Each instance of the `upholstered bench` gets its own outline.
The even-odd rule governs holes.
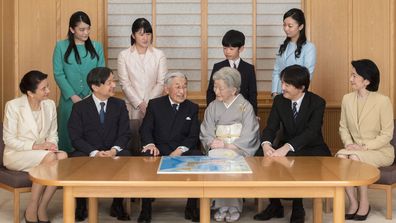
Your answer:
[[[14,223],[20,223],[20,193],[30,192],[32,184],[30,180],[27,172],[19,171],[14,171],[6,169],[3,165],[4,142],[3,141],[3,126],[0,122],[0,188],[1,188],[13,193],[14,207],[13,213],[14,217]]]
[[[378,189],[385,190],[386,194],[386,219],[392,219],[392,191],[396,186],[396,155],[393,165],[387,167],[383,167],[379,168],[380,170],[380,178],[376,183],[369,186],[370,189]],[[394,147],[395,151],[395,155],[396,153],[396,128],[394,129],[393,138],[391,142],[391,143]],[[395,127],[396,125],[396,120],[395,122]]]

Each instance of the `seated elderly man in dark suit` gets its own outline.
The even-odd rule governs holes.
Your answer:
[[[325,100],[313,93],[308,91],[310,82],[308,69],[299,65],[293,65],[285,68],[281,73],[282,94],[275,97],[267,123],[262,135],[262,147],[264,155],[269,157],[284,156],[330,156],[331,154],[328,147],[325,143],[323,138],[322,131],[323,116],[325,107]],[[253,217],[257,220],[268,220],[274,217],[281,218],[284,214],[284,210],[279,198],[271,198],[269,206],[262,212]],[[305,212],[303,206],[302,198],[293,198],[293,208],[290,221],[292,223],[303,223],[305,220]],[[272,145],[278,130],[282,125],[283,133],[279,140],[280,148],[274,148]]]
[[[187,78],[183,73],[168,73],[165,78],[165,91],[167,95],[154,99],[150,100],[148,104],[147,111],[140,128],[141,141],[143,146],[142,154],[148,156],[169,156],[192,155],[203,155],[197,148],[199,138],[198,105],[186,99],[187,93]],[[199,213],[197,209],[197,199],[188,199],[185,211],[185,218],[190,219],[195,222],[199,222]],[[138,222],[151,222],[151,199],[144,198],[142,202],[142,210],[138,218]]]
[[[111,70],[105,67],[99,67],[91,70],[87,77],[87,83],[93,93],[92,95],[73,105],[71,115],[69,119],[68,126],[69,133],[73,147],[76,150],[70,155],[73,157],[79,156],[102,157],[131,156],[130,151],[125,149],[130,139],[129,120],[128,114],[124,100],[113,97],[115,87],[114,76]],[[111,208],[110,215],[120,220],[130,220],[129,216],[124,210],[122,204],[123,198],[114,198]],[[82,221],[87,217],[86,202],[86,198],[77,198],[76,221]]]

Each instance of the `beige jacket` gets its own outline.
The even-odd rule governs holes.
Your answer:
[[[368,150],[383,150],[384,153],[389,154],[393,154],[393,148],[390,144],[393,134],[394,123],[393,118],[393,108],[389,98],[376,92],[370,92],[359,119],[357,119],[357,92],[353,92],[344,96],[342,103],[340,125],[339,131],[342,141],[345,146],[354,143],[366,146]]]

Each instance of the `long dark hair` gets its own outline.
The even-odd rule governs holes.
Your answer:
[[[67,36],[68,36],[69,43],[68,47],[64,56],[64,61],[69,64],[68,59],[69,56],[73,49],[75,56],[75,58],[78,64],[81,64],[81,58],[78,52],[74,39],[74,34],[70,31],[70,27],[74,29],[78,24],[78,23],[83,22],[91,26],[91,23],[89,17],[86,13],[81,11],[77,11],[70,17],[69,24],[68,32]],[[84,44],[87,51],[87,53],[84,57],[88,56],[87,55],[89,51],[90,54],[92,59],[96,57],[99,61],[99,57],[89,37],[88,38]]]
[[[307,41],[305,31],[305,17],[303,11],[299,9],[295,8],[288,10],[285,14],[284,13],[283,20],[284,20],[289,17],[293,19],[297,22],[299,26],[303,25],[303,28],[300,30],[299,37],[296,44],[297,44],[297,48],[295,51],[295,58],[299,58],[301,53],[302,47],[306,42]],[[288,44],[291,40],[291,38],[290,37],[286,37],[286,38],[279,48],[278,55],[282,55],[286,49]]]
[[[143,29],[143,33],[153,33],[151,24],[150,23],[147,19],[143,18],[137,18],[133,23],[131,29],[132,33],[130,39],[131,37],[131,47],[135,42],[135,38],[134,40],[133,35],[139,31],[141,29]],[[151,40],[152,42],[152,39]]]

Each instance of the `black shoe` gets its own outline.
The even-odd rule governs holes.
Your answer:
[[[371,209],[370,205],[368,211],[366,215],[361,215],[355,214],[354,218],[353,219],[353,220],[358,221],[364,221],[366,220],[368,215],[369,215]]]
[[[304,223],[305,221],[305,212],[304,208],[293,208],[290,220],[290,223]]]
[[[345,220],[350,220],[354,219],[355,216],[358,211],[358,207],[356,211],[354,212],[356,213],[350,214],[345,214]]]
[[[114,217],[118,217],[116,218],[121,221],[126,221],[130,220],[130,216],[124,211],[122,204],[121,205],[117,205],[113,203],[111,206],[110,212],[110,216]]]
[[[190,220],[193,222],[199,222],[200,220],[200,215],[199,210],[198,208],[194,208],[186,207],[185,210],[185,219]]]
[[[151,215],[152,209],[151,202],[152,202],[151,198],[143,198],[142,201],[142,207],[141,211],[137,220],[138,223],[150,223],[151,221]]]
[[[276,218],[280,218],[284,217],[284,210],[283,206],[279,206],[270,204],[271,205],[268,205],[266,209],[260,213],[256,214],[254,217],[255,220],[259,220],[263,221],[268,220],[274,217]]]
[[[151,210],[150,212],[146,210],[142,210],[140,213],[140,214],[137,220],[138,223],[151,223]]]
[[[36,221],[28,221],[26,218],[26,212],[25,210],[24,215],[25,223],[39,223]]]
[[[78,222],[84,221],[86,219],[88,215],[86,207],[77,207],[75,211],[75,221]]]

